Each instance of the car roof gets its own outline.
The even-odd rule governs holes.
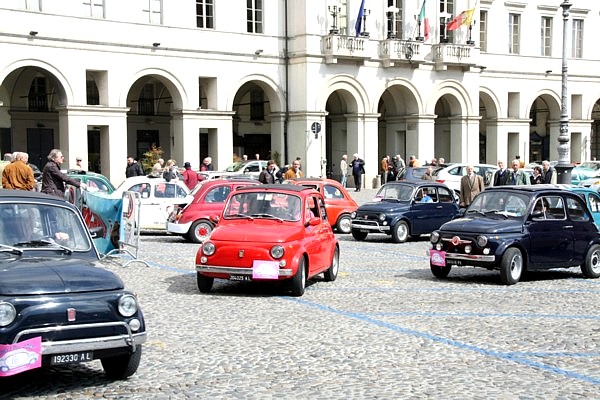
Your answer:
[[[299,182],[299,183],[303,182],[312,183],[332,183],[341,184],[337,181],[332,179],[327,178],[309,177],[305,177],[301,178],[294,178],[290,179],[290,181]]]
[[[50,195],[44,193],[32,191],[16,190],[4,189],[0,189],[0,202],[13,201],[19,201],[42,202],[46,203],[50,202],[55,203],[62,206],[67,206],[75,208],[72,204],[61,198],[56,196]]]
[[[406,180],[402,181],[394,181],[385,183],[383,186],[404,185],[417,187],[424,186],[436,186],[441,187],[448,188],[447,185],[443,184],[443,183],[431,180],[426,180],[416,179],[414,180],[409,180],[411,181]]]
[[[535,185],[512,185],[498,186],[486,188],[484,192],[491,191],[505,191],[507,190],[524,192],[529,193],[549,192],[558,193],[573,193],[564,189],[568,188],[564,185],[546,184],[537,184]]]
[[[255,191],[259,190],[270,191],[285,191],[298,192],[298,193],[306,191],[308,192],[311,191],[317,193],[313,188],[311,188],[299,185],[291,184],[264,184],[260,185],[254,185],[240,188],[235,191]]]

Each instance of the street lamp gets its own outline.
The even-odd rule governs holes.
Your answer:
[[[563,11],[563,37],[562,60],[562,77],[561,100],[560,131],[558,138],[558,163],[555,167],[557,174],[557,182],[563,184],[571,184],[571,171],[573,167],[570,163],[570,137],[568,128],[569,116],[568,118],[567,97],[567,39],[569,12],[571,5],[570,0],[564,0],[562,4],[560,5]]]

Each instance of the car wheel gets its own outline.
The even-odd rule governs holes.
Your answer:
[[[342,214],[344,215],[340,215],[337,221],[336,226],[336,230],[340,233],[347,234],[351,232],[351,217],[347,214]]]
[[[451,266],[442,266],[434,265],[430,263],[430,268],[433,275],[437,278],[446,278],[451,270]]]
[[[197,275],[197,286],[200,292],[203,293],[209,293],[212,289],[213,284],[214,282],[214,278],[205,276],[198,272]]]
[[[352,230],[351,233],[354,239],[358,241],[360,241],[365,240],[368,234],[367,232],[363,232],[356,230]]]
[[[587,254],[584,264],[581,265],[581,269],[583,274],[585,278],[596,278],[600,277],[600,245],[592,245]]]
[[[330,266],[324,273],[324,279],[329,282],[334,281],[337,277],[338,272],[339,268],[339,249],[336,245]]]
[[[520,250],[516,248],[508,248],[505,252],[502,257],[500,268],[500,275],[502,283],[506,285],[512,285],[517,283],[520,279],[523,272],[523,258]]]
[[[392,230],[392,238],[394,242],[398,243],[402,243],[406,241],[409,235],[409,228],[408,224],[404,221],[398,221]]]
[[[197,243],[201,243],[207,239],[208,239],[214,227],[210,222],[204,220],[200,220],[193,223],[189,231],[188,235],[191,241]]]
[[[301,296],[304,294],[306,283],[306,260],[304,256],[300,260],[298,266],[296,274],[292,278],[290,282],[291,295],[297,297]]]
[[[133,353],[109,357],[101,358],[101,363],[108,378],[118,380],[123,380],[134,374],[137,370],[140,363],[142,352],[142,345],[137,345]]]

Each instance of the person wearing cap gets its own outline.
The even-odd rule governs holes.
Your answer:
[[[82,158],[80,157],[76,157],[76,162],[75,166],[72,167],[73,170],[83,170],[83,168],[81,164],[82,162]]]
[[[198,181],[198,176],[196,172],[192,170],[190,162],[185,162],[184,164],[184,168],[185,170],[182,175],[184,179],[184,182],[189,189],[191,190],[197,185]]]

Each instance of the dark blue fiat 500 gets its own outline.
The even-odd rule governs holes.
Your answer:
[[[508,286],[517,283],[525,271],[559,268],[580,267],[585,278],[600,278],[600,235],[586,204],[576,193],[551,185],[534,185],[530,186],[505,186],[490,188],[479,194],[467,209],[463,217],[450,221],[431,234],[430,267],[434,277],[445,278],[453,266],[475,266],[500,271],[501,281]]]
[[[64,200],[38,193],[0,189],[0,377],[12,375],[34,368],[53,365],[74,364],[99,359],[107,376],[114,379],[124,379],[135,373],[140,362],[143,343],[146,339],[145,322],[135,294],[124,289],[123,281],[99,264],[99,255],[79,210]]]
[[[437,229],[444,223],[454,218],[458,213],[459,209],[453,192],[443,184],[431,181],[398,181],[388,183],[382,186],[376,195],[374,201],[361,205],[352,215],[351,233],[356,240],[364,240],[369,233],[380,233],[392,236],[393,241],[399,243],[404,242],[410,237],[418,237],[423,234],[428,234]]]

